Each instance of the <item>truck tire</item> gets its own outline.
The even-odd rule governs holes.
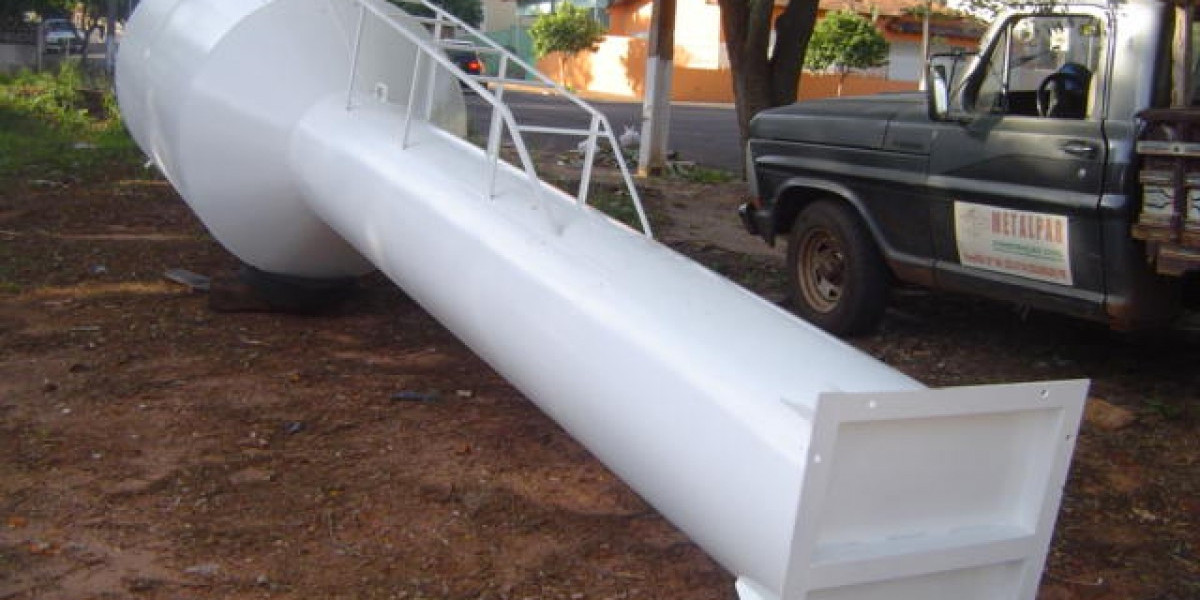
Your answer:
[[[788,250],[788,269],[794,310],[802,318],[835,335],[844,336],[871,332],[878,324],[886,307],[889,282],[888,273],[873,239],[854,213],[834,201],[820,200],[807,206],[799,213],[792,227]]]

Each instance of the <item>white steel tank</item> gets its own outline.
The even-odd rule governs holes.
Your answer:
[[[378,0],[144,0],[129,23],[117,70],[119,106],[135,138],[223,245],[248,264],[270,273],[315,278],[344,277],[379,268],[731,572],[744,599],[819,599],[1034,598],[1085,397],[1085,381],[931,390],[648,238],[529,176],[532,171],[493,161],[500,126],[493,129],[485,150],[463,140],[464,113],[459,81],[423,25]],[[494,103],[494,93],[465,78],[463,83]],[[413,120],[415,98],[429,110]]]

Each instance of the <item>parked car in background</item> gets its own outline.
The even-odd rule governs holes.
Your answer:
[[[42,21],[42,28],[47,52],[56,53],[65,51],[78,52],[83,49],[85,42],[84,37],[70,20],[62,18],[53,18]]]
[[[451,59],[459,68],[468,74],[474,76],[483,75],[485,71],[483,62],[472,44],[465,42],[460,42],[452,40],[445,40],[445,50],[447,57]]]

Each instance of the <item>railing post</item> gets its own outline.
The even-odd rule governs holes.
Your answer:
[[[495,187],[499,156],[499,150],[501,138],[503,131],[499,108],[503,101],[503,94],[504,88],[503,81],[507,72],[507,56],[502,53],[497,76],[499,80],[494,96],[495,102],[492,109],[487,146],[487,155],[489,163],[487,186],[487,194],[489,199],[495,197]]]
[[[410,83],[410,87],[401,134],[401,148],[407,148],[410,128],[412,119],[414,105],[417,95],[417,82],[419,71],[423,63],[424,54],[419,47],[415,47],[416,51],[414,60],[413,77]]]
[[[435,93],[435,83],[438,70],[438,66],[435,61],[431,61],[426,90],[424,108],[424,115],[426,122],[432,118],[432,109]],[[434,41],[439,50],[444,30],[443,27],[445,16],[441,11],[435,13],[437,17],[433,33]],[[417,76],[414,72],[414,78]]]
[[[585,153],[581,170],[581,177],[580,184],[577,196],[577,201],[581,206],[587,203],[587,200],[594,163],[596,157],[597,139],[599,132],[599,116],[593,114],[589,128],[589,134],[587,138]]]
[[[352,51],[349,78],[347,87],[346,106],[347,111],[352,108],[353,91],[356,80],[357,68],[361,44],[362,35],[366,14],[366,7],[359,1],[359,14],[355,32],[355,36]]]
[[[635,184],[620,149],[620,146],[613,133],[611,125],[604,119],[603,126],[607,131],[607,135],[620,171],[630,193],[631,199],[638,216],[644,234],[649,238],[654,239],[653,232]]]

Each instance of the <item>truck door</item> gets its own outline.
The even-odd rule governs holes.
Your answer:
[[[1023,15],[1011,18],[970,68],[954,95],[963,118],[936,124],[928,176],[934,202],[930,205],[936,276],[941,287],[975,291],[1019,302],[1043,304],[1050,298],[1078,304],[1078,312],[1090,312],[1103,303],[1103,281],[1098,207],[1104,180],[1107,148],[1103,125],[1103,97],[1108,39],[1105,13]]]

